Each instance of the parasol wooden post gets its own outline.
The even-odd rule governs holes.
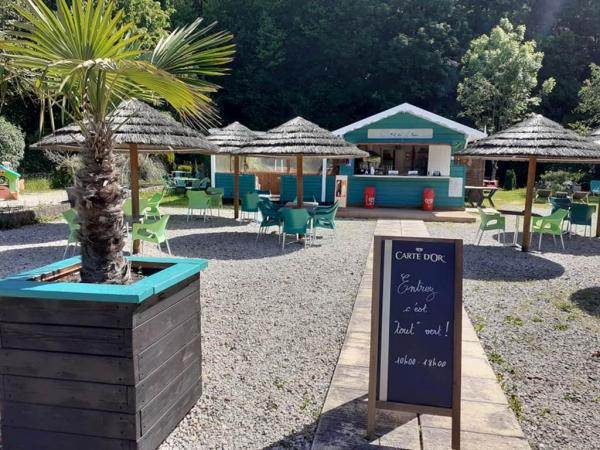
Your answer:
[[[240,165],[239,156],[234,156],[234,200],[233,198],[234,204],[234,218],[237,219],[239,218],[239,210],[240,190],[239,183],[240,169]]]
[[[531,221],[535,179],[537,158],[530,155],[529,160],[527,182],[525,207],[524,214],[523,233],[521,250],[524,252],[528,251],[531,239]]]
[[[600,202],[599,202],[596,209],[596,226],[595,237],[600,237]]]
[[[297,204],[298,208],[303,208],[303,158],[302,154],[297,156],[296,168],[297,190]]]
[[[138,222],[140,217],[139,191],[138,156],[138,148],[137,144],[130,144],[129,148],[130,152],[130,182],[132,205],[132,224]],[[132,254],[138,254],[140,250],[140,240],[134,240],[132,247]]]

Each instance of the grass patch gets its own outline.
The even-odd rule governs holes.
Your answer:
[[[539,416],[542,417],[546,417],[550,415],[551,414],[551,410],[548,408],[542,408],[538,413]]]
[[[523,319],[517,316],[508,315],[506,316],[505,317],[505,321],[510,324],[517,326],[522,326],[524,323]]]
[[[571,312],[575,307],[576,306],[569,302],[561,302],[554,305],[561,311],[566,312]]]
[[[24,193],[31,193],[48,192],[58,189],[52,189],[50,179],[46,177],[36,177],[32,178],[25,178],[25,186]]]
[[[539,323],[543,322],[543,319],[539,316],[534,316],[531,320],[534,322]]]
[[[557,324],[555,327],[555,329],[561,331],[565,331],[569,329],[570,327],[570,325],[568,324]]]
[[[515,393],[510,393],[508,400],[509,406],[513,411],[517,417],[517,418],[521,418],[523,414],[523,406],[521,401],[517,396]]]
[[[491,354],[490,352],[489,359],[490,361],[500,365],[504,363],[504,361],[500,354],[496,353],[497,352],[492,352]]]

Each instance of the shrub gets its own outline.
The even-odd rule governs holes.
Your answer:
[[[193,170],[192,166],[190,165],[184,164],[180,164],[182,165],[178,165],[177,168],[178,171],[190,172],[190,174]]]
[[[138,172],[140,181],[147,183],[156,184],[162,183],[167,174],[165,166],[161,159],[146,155],[139,156]],[[121,185],[129,185],[130,167],[129,158],[124,156],[119,156],[117,160],[117,165],[121,168]]]
[[[6,161],[10,163],[13,169],[17,169],[24,155],[25,145],[24,135],[20,128],[7,121],[4,117],[0,117],[0,163]]]
[[[58,189],[73,186],[76,173],[83,165],[82,160],[80,155],[68,155],[63,157],[61,161],[57,166],[55,170],[52,174],[51,183],[52,188]]]
[[[573,183],[580,184],[586,174],[582,173],[576,172],[571,172],[563,170],[557,170],[555,171],[548,171],[541,175],[540,179],[546,188],[555,192],[564,190],[569,188]]]
[[[504,182],[504,190],[512,190],[516,189],[516,174],[514,170],[509,168],[506,172]]]

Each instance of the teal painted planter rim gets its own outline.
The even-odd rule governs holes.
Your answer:
[[[155,295],[186,279],[199,273],[208,267],[208,260],[202,259],[165,258],[155,257],[131,256],[127,258],[131,263],[140,262],[167,264],[171,265],[128,285],[122,285],[33,281],[31,278],[69,267],[81,263],[80,257],[76,256],[44,266],[10,277],[0,280],[0,296],[8,297],[33,298],[56,300],[89,301],[138,304]]]

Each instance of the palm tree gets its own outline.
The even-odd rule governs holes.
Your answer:
[[[26,7],[17,9],[20,20],[16,25],[17,30],[0,42],[1,57],[5,62],[5,78],[13,76],[20,86],[27,86],[41,100],[42,112],[47,109],[52,119],[54,110],[60,111],[63,117],[78,122],[85,139],[82,148],[83,167],[77,174],[75,188],[78,205],[82,261],[81,276],[83,282],[100,283],[125,283],[129,275],[127,261],[123,254],[124,240],[123,233],[122,196],[114,161],[112,133],[119,124],[111,121],[111,112],[124,100],[135,98],[156,104],[167,103],[184,119],[207,128],[216,116],[209,96],[219,88],[205,78],[224,74],[235,50],[228,32],[211,32],[215,24],[201,28],[201,19],[161,39],[153,51],[145,52],[137,44],[141,36],[130,33],[131,23],[124,23],[122,11],[115,11],[115,0],[74,0],[70,7],[65,0],[57,0],[57,11],[50,10],[42,0],[25,0]]]

